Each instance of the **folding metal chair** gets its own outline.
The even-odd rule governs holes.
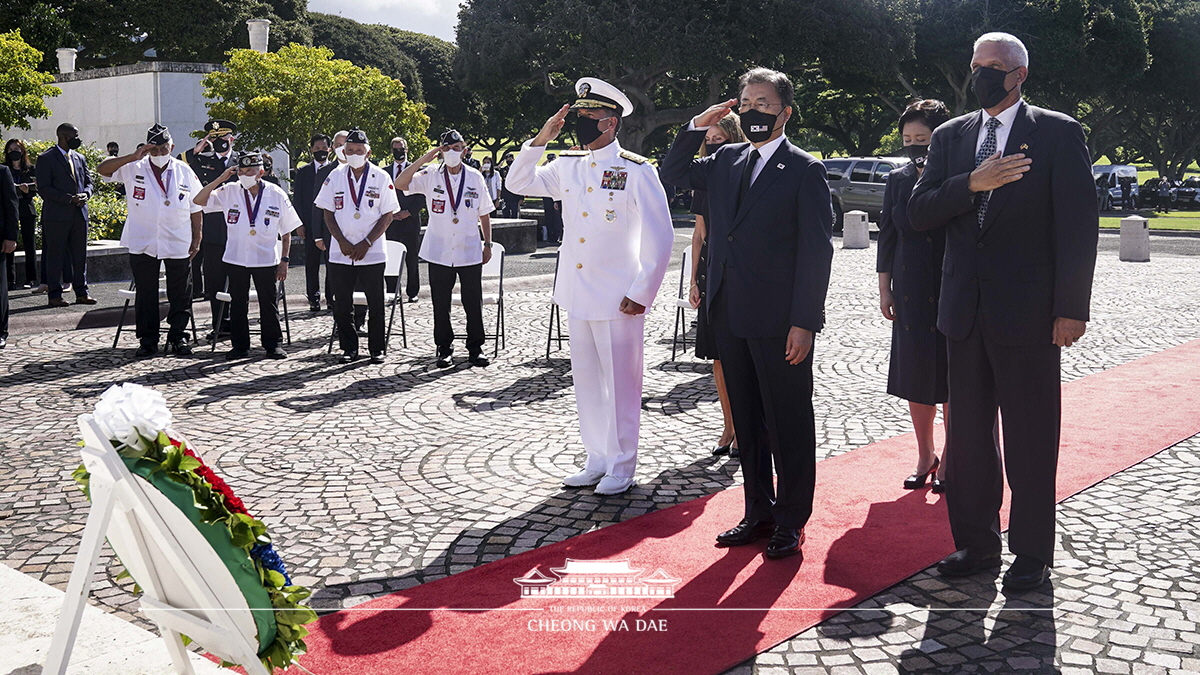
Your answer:
[[[396,292],[384,292],[384,305],[390,307],[385,343],[384,353],[386,354],[393,328],[397,306],[400,310],[402,346],[407,349],[407,334],[405,313],[399,277],[408,255],[407,247],[402,242],[391,240],[385,240],[385,249],[387,257],[384,270],[385,288],[387,279],[392,278],[396,279]],[[353,295],[353,304],[357,306],[368,306],[365,292],[356,291]],[[337,334],[336,320],[334,320],[328,344],[327,352],[332,353],[333,344]]]
[[[676,301],[676,313],[674,333],[672,343],[672,356],[670,360],[674,361],[680,346],[686,351],[689,342],[694,343],[694,340],[689,340],[687,336],[689,328],[686,311],[692,309],[688,296],[691,286],[687,283],[690,279],[692,260],[692,250],[690,246],[684,249],[681,266],[679,283]]]
[[[483,279],[498,278],[498,288],[496,292],[486,292],[482,294],[482,305],[496,305],[497,311],[495,329],[494,333],[485,334],[485,340],[494,340],[494,356],[498,355],[499,347],[506,347],[505,332],[506,333],[504,303],[504,261],[506,253],[503,245],[493,242],[491,259],[483,267],[481,275]],[[462,306],[461,294],[452,294],[452,304]],[[454,339],[463,339],[465,335],[455,335]]]
[[[214,353],[217,345],[221,341],[218,327],[222,325],[225,318],[225,309],[231,303],[232,297],[228,291],[228,279],[226,279],[224,290],[217,292],[215,298],[218,303],[218,310],[213,325],[211,344]],[[290,324],[287,306],[285,281],[280,280],[277,286],[277,298],[280,302],[277,306],[277,313],[282,315],[287,345],[291,346]],[[249,302],[254,303],[258,301],[257,291],[252,286],[249,290]],[[261,333],[261,328],[251,333]]]
[[[128,289],[120,289],[117,293],[119,298],[124,299],[122,311],[117,327],[113,343],[113,349],[117,348],[120,336],[123,330],[124,322],[130,303],[136,301],[136,284],[132,280]],[[196,344],[197,338],[197,332],[195,324],[194,313],[190,313],[189,319],[192,333],[192,342]],[[167,291],[161,284],[165,281],[165,277],[160,277],[159,298],[160,303],[167,298]]]
[[[550,307],[550,315],[546,345],[546,359],[550,359],[551,349],[551,344],[556,343],[555,350],[561,350],[564,341],[569,341],[569,336],[564,336],[562,331],[561,322],[561,309],[554,300],[554,292],[556,288],[558,272],[558,255],[556,251],[556,261],[555,272],[549,301]]]

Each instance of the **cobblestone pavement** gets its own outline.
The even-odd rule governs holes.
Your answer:
[[[60,588],[65,586],[87,506],[68,476],[77,461],[74,421],[110,383],[132,381],[158,388],[172,405],[182,430],[270,528],[297,581],[316,589],[315,606],[336,609],[721,490],[740,482],[736,461],[708,455],[719,433],[720,415],[708,365],[687,357],[670,362],[676,268],[670,272],[648,324],[642,450],[637,487],[625,496],[606,498],[562,489],[558,481],[582,462],[566,350],[545,359],[549,289],[508,292],[507,346],[489,369],[434,369],[429,303],[408,306],[409,347],[403,350],[397,337],[386,365],[340,365],[324,353],[331,317],[305,314],[293,321],[290,359],[227,362],[202,350],[192,359],[133,360],[132,349],[111,350],[111,328],[15,336],[0,366],[5,403],[0,414],[0,561]],[[1197,533],[1200,439],[1193,438],[1069,500],[1061,509],[1061,559],[1052,594],[1006,599],[993,579],[944,582],[928,570],[731,671],[767,673],[1008,672],[1200,673]],[[866,251],[837,251],[827,310],[831,322],[816,344],[816,405],[820,455],[831,456],[911,430],[905,405],[885,394],[890,327],[878,316],[873,247]],[[1063,379],[1072,380],[1200,337],[1200,258],[1158,258],[1146,264],[1122,264],[1106,251],[1099,261],[1092,323],[1082,344],[1064,353]],[[114,580],[121,568],[109,559],[98,574],[97,599],[108,610],[138,623],[130,582]],[[1015,611],[1028,605],[1055,611]]]

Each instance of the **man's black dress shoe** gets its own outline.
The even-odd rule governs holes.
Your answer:
[[[718,535],[716,539],[718,545],[726,547],[740,546],[749,544],[772,535],[775,530],[774,523],[743,519],[737,526]]]
[[[230,361],[234,360],[241,359],[248,357],[248,350],[240,349],[235,348],[226,353],[225,358],[226,361]]]
[[[94,305],[98,303],[96,299],[92,297],[87,295],[77,296],[74,304],[89,305]]]
[[[286,353],[279,345],[265,350],[267,358],[279,360],[288,358]]]
[[[56,308],[67,307],[71,305],[68,302],[60,297],[61,298],[50,298],[48,301],[48,306]]]
[[[777,526],[772,535],[765,554],[768,559],[780,559],[801,553],[801,548],[805,539],[804,530]]]
[[[7,337],[1,336],[0,337],[0,349],[2,349],[6,348],[7,344]]]
[[[193,350],[186,338],[182,338],[167,343],[166,351],[168,354],[173,353],[179,356],[190,356],[193,354]]]
[[[1048,566],[1033,557],[1022,555],[1018,555],[1013,563],[1003,576],[1003,588],[1007,590],[1023,591],[1036,589],[1042,585],[1049,579],[1050,571]]]
[[[344,352],[340,358],[340,363],[345,364],[351,363],[359,358],[358,352]]]
[[[319,301],[311,301],[309,304],[309,312],[317,312],[321,311],[321,306]]]
[[[381,364],[385,362],[385,356],[381,352],[376,354],[371,354],[369,358],[370,363],[375,364]]]
[[[452,352],[448,353],[437,355],[436,368],[445,369],[452,367]]]
[[[951,554],[937,564],[938,571],[942,576],[955,577],[967,576],[983,570],[998,567],[1000,563],[1000,552],[993,552],[985,554],[977,554],[969,549],[962,549]]]
[[[470,356],[468,360],[471,365],[475,367],[486,367],[491,363],[488,359],[481,354],[476,354]]]
[[[143,344],[137,349],[134,354],[136,358],[145,358],[153,356],[158,353],[158,349],[157,345]]]

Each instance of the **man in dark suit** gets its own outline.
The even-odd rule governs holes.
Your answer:
[[[741,546],[769,536],[766,556],[779,559],[802,552],[803,530],[812,513],[816,443],[812,391],[813,337],[824,325],[824,306],[832,259],[832,209],[825,171],[821,162],[789,143],[783,129],[793,113],[794,86],[784,74],[756,67],[740,79],[740,124],[751,142],[725,145],[712,155],[694,159],[705,140],[705,130],[725,116],[739,101],[731,100],[707,109],[679,135],[662,165],[662,181],[685,189],[708,190],[710,217],[707,303],[705,308],[715,331],[740,449],[745,487],[745,517],[737,526],[717,536],[719,546]],[[773,485],[773,464],[779,487]]]
[[[0,165],[0,253],[11,254],[16,250],[19,227],[18,198],[13,177],[8,166]],[[0,350],[7,346],[9,314],[9,287],[7,274],[0,270]]]
[[[297,234],[304,239],[305,251],[306,293],[311,311],[320,311],[320,272],[324,251],[323,245],[324,229],[322,219],[314,217],[314,205],[318,185],[317,174],[328,165],[337,163],[329,157],[331,146],[331,139],[325,134],[318,133],[310,139],[310,151],[313,161],[296,170],[292,196],[292,203],[304,225]]]
[[[946,471],[948,511],[957,551],[937,565],[942,575],[962,576],[1000,565],[999,515],[1005,467],[1012,494],[1009,547],[1017,559],[1004,575],[1004,587],[1015,590],[1035,589],[1047,580],[1053,559],[1055,520],[1055,483],[1060,425],[1060,349],[1080,340],[1087,325],[1098,236],[1098,207],[1083,127],[1068,116],[1028,105],[1021,98],[1021,86],[1028,76],[1028,53],[1017,37],[993,32],[977,40],[972,61],[974,88],[983,110],[954,119],[935,130],[925,171],[913,191],[908,211],[915,230],[946,228],[947,238],[937,327],[947,336],[950,399],[949,446],[954,449]],[[993,433],[998,408],[1002,412],[1004,461]]]
[[[44,256],[47,262],[47,275],[49,307],[66,307],[69,303],[62,298],[63,292],[62,280],[64,261],[68,258],[74,275],[70,282],[76,294],[76,304],[96,305],[96,300],[88,295],[86,277],[86,258],[88,213],[87,202],[94,190],[84,156],[75,151],[82,145],[76,126],[68,123],[58,125],[56,132],[58,143],[42,153],[35,167],[38,190],[43,199],[42,218]]]
[[[407,247],[407,253],[405,261],[406,275],[406,284],[405,293],[409,302],[416,302],[420,286],[418,256],[421,223],[420,212],[425,206],[425,197],[421,194],[409,194],[397,188],[396,193],[401,209],[395,216],[386,233],[387,239],[401,242]],[[394,181],[410,164],[407,155],[407,143],[405,139],[398,137],[391,140],[392,161],[382,167]],[[397,292],[398,282],[388,281],[388,292]]]

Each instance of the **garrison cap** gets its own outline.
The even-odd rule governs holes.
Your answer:
[[[165,145],[172,142],[172,138],[167,127],[156,123],[151,127],[147,131],[146,143],[153,145]]]
[[[206,123],[203,129],[206,133],[221,136],[236,133],[237,129],[237,125],[231,121],[215,119]]]
[[[440,145],[451,145],[460,142],[465,142],[461,134],[457,130],[451,129],[447,129],[440,135]]]
[[[237,164],[238,168],[247,168],[260,167],[263,165],[262,156],[257,153],[243,153],[238,156]]]
[[[345,141],[347,143],[368,144],[368,138],[364,131],[357,129],[351,129],[348,134]]]
[[[576,84],[577,99],[571,107],[573,109],[606,109],[615,110],[622,117],[628,116],[633,112],[634,106],[627,96],[616,87],[600,79],[591,77],[585,77],[578,80]]]

